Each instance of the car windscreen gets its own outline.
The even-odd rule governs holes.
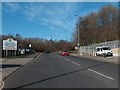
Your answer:
[[[69,52],[67,50],[63,50],[63,52]]]
[[[100,51],[101,48],[97,48],[97,51]]]
[[[110,50],[110,48],[108,47],[104,47],[101,49],[106,50]]]

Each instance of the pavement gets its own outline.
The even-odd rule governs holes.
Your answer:
[[[112,63],[99,61],[86,58],[79,57],[73,56],[62,56],[54,54],[55,53],[47,54],[43,53],[42,55],[37,58],[32,60],[28,63],[26,64],[18,70],[4,80],[5,85],[3,89],[11,89],[34,88],[34,89],[37,88],[118,88],[118,65]]]
[[[95,60],[99,61],[112,63],[115,64],[120,64],[120,58],[119,60],[120,57],[118,56],[114,56],[110,57],[112,56],[108,57],[103,58],[105,57],[93,56],[92,56],[85,54],[77,56],[79,55],[77,54],[71,54],[69,55],[74,56],[88,59]]]
[[[35,53],[33,54],[23,55],[16,57],[4,58],[0,58],[0,71],[1,69],[0,74],[0,82],[1,80],[0,84],[0,88],[2,88],[4,83],[4,82],[1,81],[3,80],[10,76],[10,75],[18,70],[26,64],[32,60],[40,55],[40,53]]]

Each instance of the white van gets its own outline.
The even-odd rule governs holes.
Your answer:
[[[103,56],[104,57],[109,56],[113,56],[112,50],[108,47],[110,46],[103,46],[99,47],[96,47],[96,56]]]

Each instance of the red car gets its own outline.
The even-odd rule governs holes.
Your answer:
[[[65,50],[63,50],[62,52],[61,50],[61,55],[64,56],[65,55],[69,55],[69,51]]]

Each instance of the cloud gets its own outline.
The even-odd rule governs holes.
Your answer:
[[[6,6],[5,7],[7,6],[7,8],[3,8],[5,11],[10,12],[15,12],[21,9],[20,5],[18,3],[12,2],[5,2],[2,4]]]
[[[12,3],[12,2],[10,3],[4,2],[4,10],[8,12],[15,13],[18,11],[21,11],[18,13],[21,13],[23,15],[24,19],[25,19],[34,23],[41,24],[39,25],[44,25],[48,27],[52,26],[57,28],[65,29],[69,29],[70,25],[69,26],[70,22],[68,20],[69,14],[71,14],[73,10],[73,6],[71,4],[65,3],[34,3],[36,2],[32,3]]]
[[[73,8],[72,4],[66,4],[56,3],[58,4],[54,3],[50,4],[52,3],[32,3],[30,4],[25,5],[23,12],[24,15],[26,19],[36,23],[39,23],[49,27],[52,26],[64,29],[70,29],[70,26],[73,25],[73,22],[70,22],[73,20],[68,21],[70,20],[68,19],[70,14],[74,11],[72,10],[76,8]]]
[[[7,5],[10,9],[9,13],[10,11],[14,12],[18,12],[16,11],[20,10],[20,13],[23,15],[24,19],[28,20],[28,21],[42,25],[43,25],[51,29],[50,25],[51,26],[52,26],[56,28],[56,29],[60,28],[66,30],[74,29],[76,20],[75,18],[78,18],[74,16],[75,14],[82,15],[80,16],[85,15],[88,13],[88,10],[83,8],[86,8],[85,3],[69,3],[71,2],[67,3],[53,3],[37,2],[38,3],[34,2],[33,3],[27,2],[29,3],[5,3],[5,5]],[[81,11],[78,10],[82,10],[82,14]]]

